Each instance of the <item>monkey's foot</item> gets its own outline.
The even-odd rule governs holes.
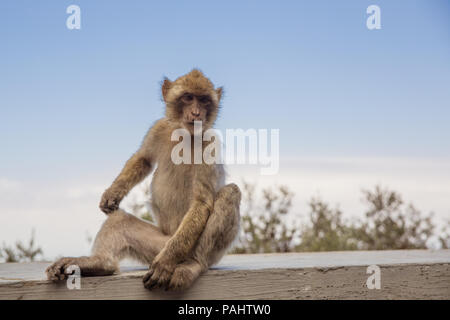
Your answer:
[[[112,275],[118,268],[114,262],[107,259],[96,256],[92,256],[90,257],[68,257],[62,258],[57,261],[47,268],[46,273],[48,279],[54,281],[63,280],[73,273],[76,267],[78,267],[82,276],[99,276]]]
[[[192,260],[179,264],[175,269],[169,284],[167,288],[169,290],[184,290],[190,287],[194,282],[200,275],[202,271],[201,265],[195,261]]]
[[[75,266],[79,267],[80,262],[80,258],[65,257],[58,260],[46,269],[46,273],[48,280],[56,281],[61,280],[63,280],[68,277],[68,276],[74,272],[74,267],[70,266]]]
[[[144,287],[148,289],[163,288],[167,290],[184,290],[191,286],[193,282],[197,279],[201,272],[201,267],[198,263],[193,261],[189,261],[177,265],[172,273],[159,269],[152,269],[143,277]]]
[[[153,264],[150,269],[148,273],[143,278],[144,287],[150,290],[158,288],[166,288],[170,280],[171,276],[173,272],[173,268],[164,265],[158,264],[157,265]]]

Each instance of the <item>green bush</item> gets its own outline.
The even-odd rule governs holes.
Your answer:
[[[434,234],[435,227],[432,221],[432,214],[424,215],[411,204],[407,205],[403,202],[401,196],[396,192],[376,186],[373,190],[363,190],[364,202],[367,208],[363,218],[351,221],[347,221],[342,218],[342,212],[338,209],[333,209],[325,202],[318,198],[311,199],[309,203],[309,211],[306,222],[301,223],[290,214],[293,194],[284,185],[274,190],[270,188],[262,190],[262,202],[260,206],[255,206],[255,186],[244,182],[243,193],[241,231],[238,242],[231,252],[236,253],[258,253],[312,251],[363,250],[412,249],[425,249],[429,241],[433,236],[437,236],[443,248],[448,248],[450,235],[450,223],[443,229],[439,236]]]

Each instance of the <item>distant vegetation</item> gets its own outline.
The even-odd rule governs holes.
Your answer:
[[[330,207],[328,203],[318,198],[312,198],[309,203],[309,210],[306,221],[302,223],[292,215],[292,203],[293,193],[286,187],[281,186],[274,190],[270,188],[262,190],[262,202],[257,205],[255,198],[255,186],[244,182],[242,207],[241,232],[238,242],[232,252],[237,253],[303,252],[308,251],[365,250],[412,249],[425,249],[433,236],[439,241],[442,248],[450,248],[450,222],[442,230],[437,230],[432,220],[432,214],[424,215],[411,204],[405,205],[399,193],[377,186],[372,190],[362,190],[366,207],[364,217],[358,220],[348,221],[344,219],[342,213],[339,209]]]
[[[17,241],[14,246],[8,246],[4,244],[0,249],[0,262],[28,262],[35,261],[38,257],[42,258],[43,252],[41,248],[36,246],[35,241],[35,234],[34,229],[31,234],[30,240],[25,244],[20,241]]]
[[[292,199],[294,195],[287,187],[269,188],[263,189],[260,197],[256,199],[256,186],[244,182],[242,191],[243,195],[241,207],[241,231],[237,242],[230,252],[235,253],[307,252],[316,251],[356,250],[427,249],[431,238],[436,239],[442,248],[450,248],[450,220],[444,228],[438,229],[432,220],[432,214],[424,215],[411,204],[407,205],[403,201],[399,193],[377,186],[372,190],[362,190],[363,197],[366,208],[362,218],[350,220],[344,219],[341,211],[337,208],[333,208],[326,202],[318,198],[312,198],[309,203],[309,210],[304,221],[300,222],[300,215],[295,215],[292,211]],[[26,244],[18,240],[12,247],[4,244],[0,248],[0,262],[28,262],[43,258],[43,251],[35,242],[35,234],[33,230],[30,239]],[[149,212],[142,213],[147,205],[138,203],[131,208],[134,213],[151,222],[154,220]]]

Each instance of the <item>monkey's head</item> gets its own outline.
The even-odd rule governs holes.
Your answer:
[[[214,123],[217,117],[222,91],[222,87],[215,89],[213,84],[209,79],[205,77],[201,71],[194,69],[185,75],[178,78],[172,82],[166,78],[162,85],[162,95],[166,105],[166,117],[173,121],[175,121],[193,133],[194,121],[201,121],[203,130],[210,128]]]

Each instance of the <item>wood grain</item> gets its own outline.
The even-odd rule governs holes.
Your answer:
[[[182,292],[148,291],[143,287],[142,278],[146,271],[146,267],[125,267],[121,274],[105,277],[82,277],[80,290],[69,290],[64,282],[57,284],[44,280],[43,273],[48,263],[13,264],[0,264],[0,299],[450,299],[450,250],[431,251],[421,250],[402,251],[383,251],[359,253],[349,252],[277,254],[271,255],[239,255],[226,257],[220,265],[204,274],[189,290]],[[368,277],[367,266],[376,263],[381,269],[381,289],[367,289],[366,282]]]

